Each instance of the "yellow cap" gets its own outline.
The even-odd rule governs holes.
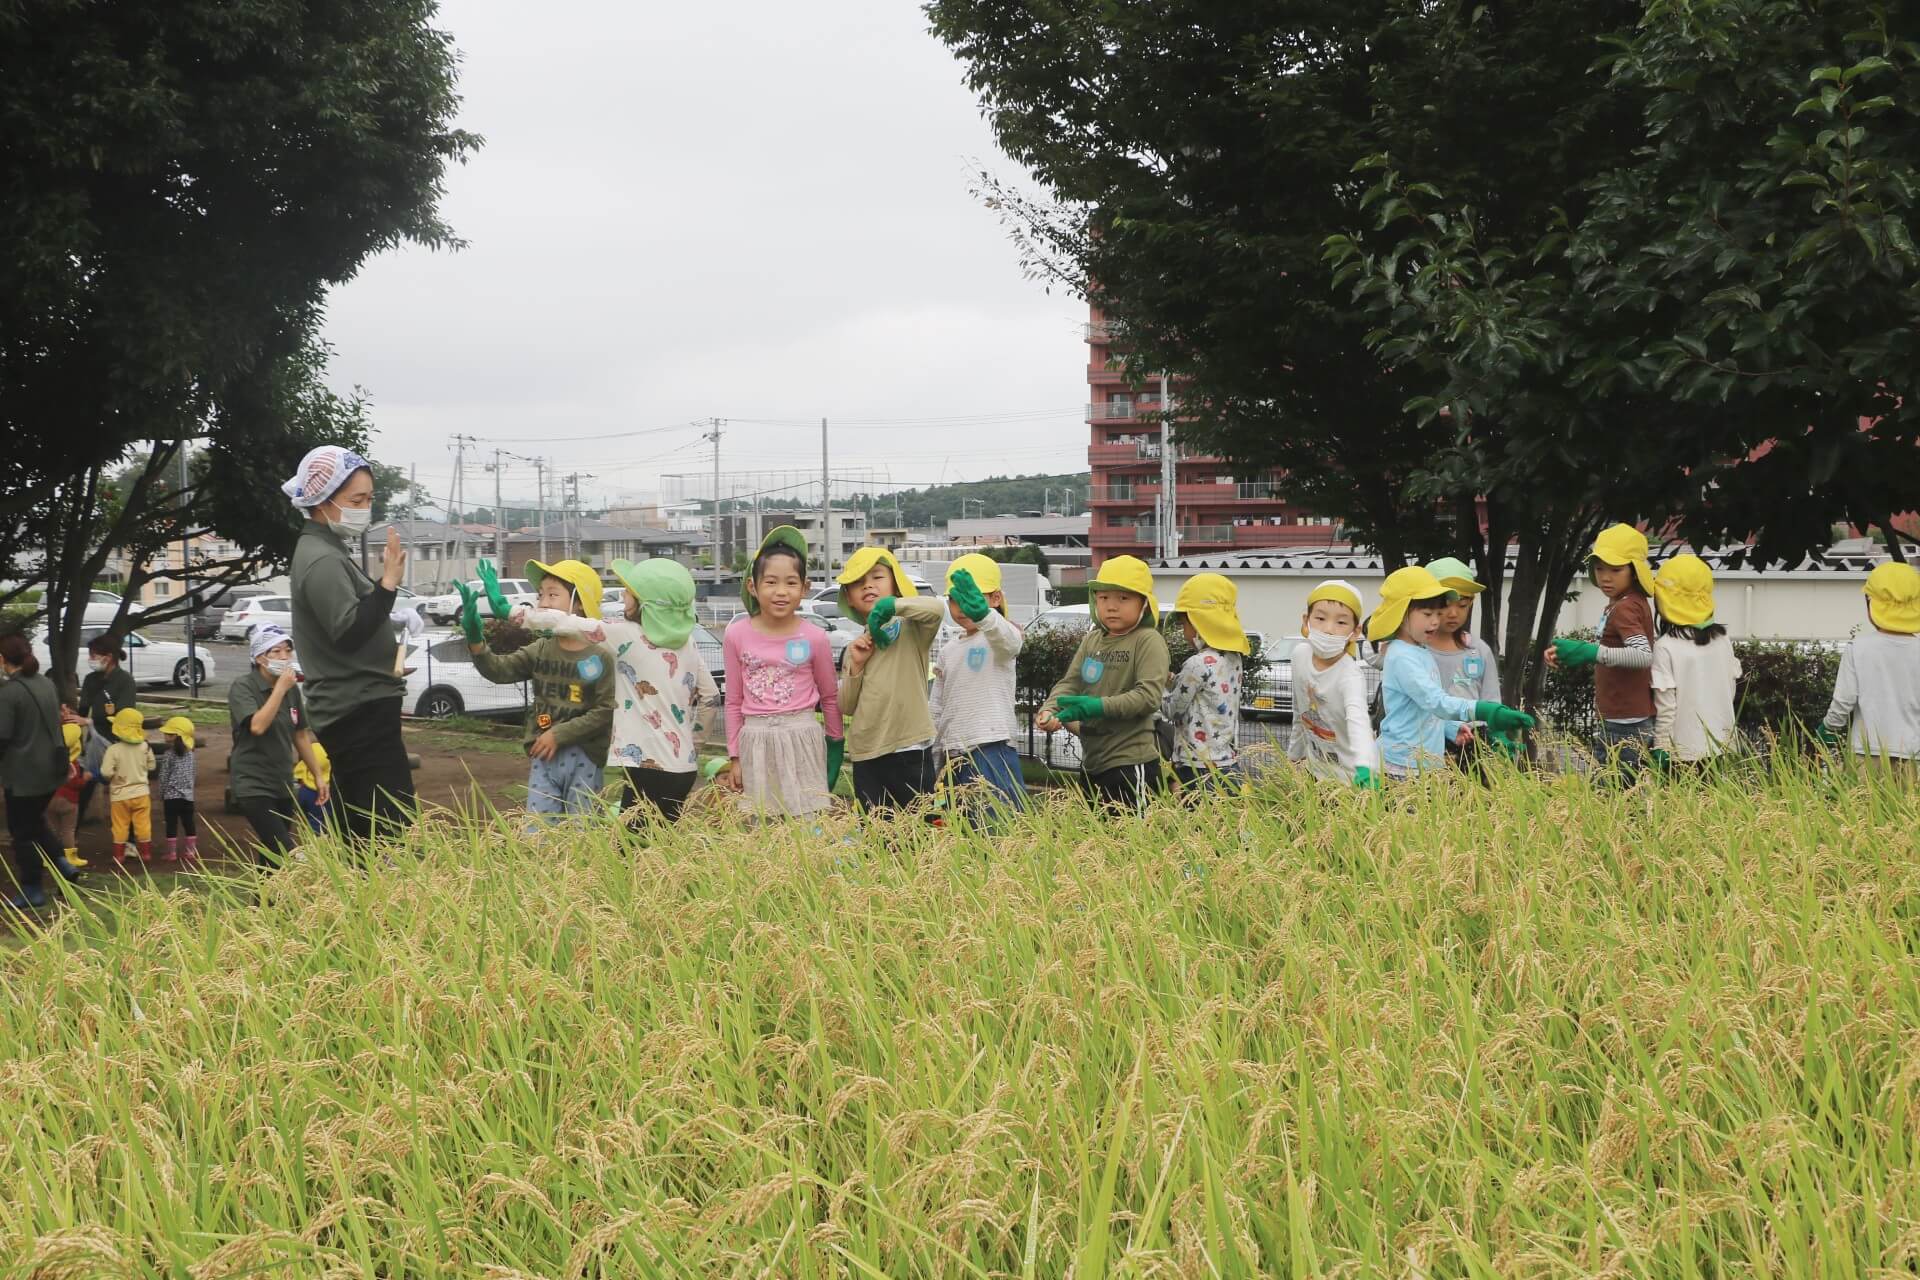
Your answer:
[[[856,609],[850,602],[849,589],[867,575],[876,565],[885,564],[891,571],[894,581],[896,598],[916,597],[919,593],[890,550],[881,546],[869,546],[858,549],[850,558],[835,580],[840,584],[839,600],[842,608],[857,619],[865,619],[865,613]]]
[[[78,725],[69,723],[63,725],[63,734],[70,763],[78,760],[82,754],[83,740],[82,728]]]
[[[1876,626],[1886,631],[1904,634],[1920,633],[1920,571],[1909,565],[1889,561],[1870,572],[1864,586],[1864,593],[1868,596],[1870,617]]]
[[[1176,598],[1175,610],[1189,620],[1206,644],[1217,651],[1250,654],[1250,644],[1237,614],[1237,586],[1229,579],[1217,573],[1200,573],[1184,581]]]
[[[1710,568],[1700,557],[1690,554],[1672,556],[1663,563],[1654,581],[1654,594],[1661,614],[1665,620],[1679,626],[1694,627],[1712,624],[1715,614],[1713,575]]]
[[[1610,565],[1617,566],[1631,565],[1641,589],[1650,597],[1654,594],[1653,576],[1648,560],[1648,542],[1644,533],[1630,525],[1616,524],[1602,531],[1597,537],[1592,547],[1592,556]]]
[[[115,737],[124,742],[133,743],[145,742],[144,717],[138,707],[128,707],[120,710],[111,717],[110,724]]]
[[[945,579],[947,587],[951,589],[955,573],[963,570],[969,573],[978,589],[985,595],[1002,590],[1003,576],[1000,564],[984,554],[975,552],[966,554],[956,559],[948,568]]]
[[[175,716],[167,719],[160,727],[162,734],[179,737],[190,750],[195,747],[195,726],[193,721],[184,716]]]
[[[1407,566],[1388,576],[1381,588],[1381,602],[1368,622],[1367,638],[1375,642],[1392,638],[1400,629],[1412,601],[1444,597],[1448,589],[1423,566]]]
[[[1321,601],[1336,602],[1348,607],[1353,613],[1357,625],[1366,615],[1359,591],[1344,580],[1328,580],[1321,583],[1312,590],[1306,600],[1306,609],[1310,612],[1312,604]]]
[[[1471,568],[1458,558],[1446,557],[1430,562],[1425,568],[1449,590],[1462,596],[1473,596],[1485,591],[1484,585],[1475,580]]]
[[[597,573],[583,562],[573,558],[548,564],[535,560],[526,561],[525,576],[537,591],[540,578],[550,576],[567,583],[575,592],[581,609],[588,618],[599,619],[603,593],[603,585]]]
[[[1086,584],[1090,594],[1102,590],[1122,590],[1141,595],[1146,600],[1146,611],[1156,627],[1159,620],[1151,571],[1144,561],[1132,556],[1122,555],[1108,558],[1102,564],[1095,577]]]

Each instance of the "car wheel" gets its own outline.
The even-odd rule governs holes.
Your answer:
[[[462,699],[455,690],[442,686],[430,687],[422,696],[416,708],[416,716],[431,719],[445,719],[461,714],[464,708]]]
[[[173,684],[177,687],[185,688],[190,686],[189,674],[191,674],[191,684],[204,684],[207,678],[204,663],[197,659],[192,660],[192,673],[189,672],[189,660],[184,658],[177,662],[173,670]]]

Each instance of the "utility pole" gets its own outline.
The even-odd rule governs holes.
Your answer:
[[[536,469],[538,492],[540,557],[543,563],[548,561],[546,488],[546,464],[544,459],[536,459],[532,461]]]
[[[413,587],[413,580],[418,524],[418,512],[411,506],[417,499],[417,462],[410,464],[408,497],[410,514],[408,518],[409,534],[407,541],[407,549],[408,553],[405,566],[405,585],[410,591]]]
[[[502,450],[496,448],[492,451],[494,460],[490,468],[494,476],[495,501],[493,522],[496,528],[495,545],[496,562],[502,565],[506,564],[506,546],[507,528],[502,505]]]
[[[195,603],[191,589],[190,566],[191,540],[187,517],[189,477],[188,442],[183,440],[178,443],[179,476],[177,496],[181,518],[182,594],[187,597],[186,633],[189,696],[197,698],[199,682],[199,666],[194,629]]]
[[[1173,419],[1169,379],[1163,369],[1159,381],[1162,420],[1161,445],[1162,496],[1159,541],[1162,561],[1171,561],[1179,555],[1176,511],[1177,467],[1173,437]]]
[[[720,510],[720,453],[721,423],[717,417],[710,419],[710,430],[701,438],[711,442],[713,446],[713,492],[711,509],[712,517],[710,525],[711,552],[716,578],[721,570],[732,563],[732,558],[724,555],[722,541],[722,520]]]
[[[453,556],[456,564],[464,562],[464,506],[465,502],[464,483],[464,452],[466,437],[457,433],[454,437],[456,456],[453,488],[454,500],[454,510],[450,513],[454,522],[453,535]]]
[[[821,421],[822,467],[822,500],[821,509],[822,521],[823,565],[827,582],[833,581],[834,553],[833,535],[831,525],[831,496],[828,451],[828,420],[824,416]]]
[[[563,517],[563,527],[566,545],[566,558],[579,558],[579,543],[585,540],[580,537],[582,515],[579,485],[581,480],[597,478],[593,475],[574,472],[564,477],[563,497],[565,502]]]

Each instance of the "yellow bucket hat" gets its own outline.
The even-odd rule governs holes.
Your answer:
[[[1409,606],[1413,601],[1444,597],[1449,589],[1423,566],[1407,566],[1390,574],[1382,585],[1380,603],[1367,623],[1367,636],[1370,641],[1378,642],[1396,635],[1403,622]]]
[[[966,554],[958,558],[948,567],[944,582],[950,592],[956,572],[967,571],[982,595],[989,595],[1003,589],[1003,575],[1000,563],[983,554],[975,552]],[[1000,610],[1004,616],[1005,608],[1003,603]]]
[[[898,598],[916,597],[918,591],[891,551],[883,546],[867,546],[856,551],[835,579],[840,586],[839,599],[841,607],[851,616],[862,619],[864,615],[857,612],[849,601],[849,588],[859,582],[878,564],[886,564],[892,573],[896,588],[894,594]]]
[[[1630,525],[1616,524],[1604,530],[1596,538],[1590,554],[1613,567],[1631,565],[1640,587],[1649,597],[1654,596],[1654,584],[1652,571],[1648,561],[1648,541],[1644,533]]]
[[[1654,593],[1661,614],[1667,621],[1679,626],[1694,627],[1712,624],[1715,614],[1713,576],[1710,567],[1696,555],[1682,554],[1670,558],[1663,563],[1654,580]]]
[[[1310,611],[1313,604],[1320,601],[1328,601],[1342,604],[1352,611],[1357,623],[1366,616],[1361,596],[1357,589],[1343,580],[1328,580],[1322,582],[1309,593],[1304,610]]]
[[[1864,592],[1869,600],[1869,613],[1874,624],[1884,630],[1902,634],[1920,633],[1920,570],[1909,565],[1889,561],[1870,572],[1864,586]]]
[[[179,737],[189,749],[195,748],[195,726],[193,721],[184,716],[175,716],[167,719],[160,727],[162,733]]]
[[[1446,557],[1433,561],[1424,567],[1450,591],[1464,597],[1477,595],[1485,590],[1484,585],[1475,580],[1471,568],[1458,558]]]
[[[128,707],[117,711],[111,719],[110,723],[114,736],[121,741],[131,743],[141,743],[145,741],[144,722],[144,714],[136,707]]]
[[[1225,576],[1214,573],[1200,573],[1182,583],[1175,602],[1175,610],[1189,620],[1206,644],[1218,651],[1250,655],[1250,644],[1237,614],[1237,586]]]
[[[549,564],[536,560],[527,560],[524,575],[537,589],[540,578],[549,576],[559,579],[572,587],[586,616],[592,619],[599,619],[604,588],[599,576],[590,566],[576,559],[568,559]]]
[[[82,753],[83,735],[80,726],[73,724],[64,724],[63,729],[63,734],[70,764],[77,761]]]
[[[782,525],[774,528],[765,535],[756,551],[755,561],[770,548],[777,545],[787,546],[796,552],[801,562],[801,578],[806,581],[809,564],[808,546],[803,533],[791,525]],[[742,580],[740,588],[741,600],[749,616],[756,616],[760,611],[760,607],[750,588],[752,568]]]
[[[1108,558],[1102,565],[1095,578],[1087,582],[1089,594],[1102,590],[1116,590],[1129,591],[1143,596],[1146,602],[1146,611],[1156,628],[1159,622],[1158,607],[1155,598],[1151,571],[1145,562],[1136,557],[1123,555]]]

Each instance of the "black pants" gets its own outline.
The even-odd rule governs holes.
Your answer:
[[[257,841],[255,856],[257,864],[268,867],[278,866],[282,858],[294,846],[293,829],[297,804],[291,793],[277,796],[236,796],[235,800],[253,828]]]
[[[652,768],[623,766],[622,771],[625,777],[622,804],[623,809],[631,809],[644,799],[657,809],[662,819],[668,822],[677,820],[698,776],[694,771],[676,772]]]
[[[45,811],[52,798],[51,793],[37,796],[17,796],[10,792],[5,797],[5,821],[11,840],[18,886],[23,893],[39,889],[43,886],[45,861],[62,855],[61,846],[45,820]]]
[[[175,838],[177,827],[180,835],[197,838],[197,828],[194,800],[168,798],[163,800],[164,825],[165,835],[169,840]]]
[[[360,704],[339,720],[317,732],[332,764],[330,810],[348,842],[364,846],[378,836],[394,836],[413,824],[417,806],[408,754],[401,733],[401,699],[395,698]]]
[[[1105,804],[1138,813],[1144,811],[1151,798],[1165,789],[1165,782],[1159,761],[1118,766],[1088,776],[1086,781],[1094,797]]]
[[[931,790],[935,783],[935,774],[931,753],[924,749],[890,753],[871,760],[853,762],[853,787],[858,804],[864,809],[877,810],[909,805],[921,795]]]

